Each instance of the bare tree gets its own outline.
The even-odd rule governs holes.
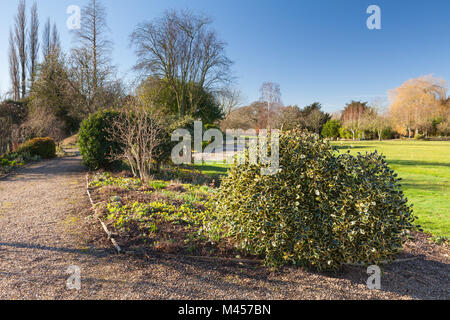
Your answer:
[[[131,35],[131,42],[139,59],[134,68],[147,76],[151,76],[167,80],[176,96],[179,117],[193,113],[189,108],[194,108],[199,97],[199,88],[208,91],[230,81],[230,67],[232,63],[225,54],[225,43],[218,39],[216,33],[209,27],[211,19],[204,16],[197,16],[186,10],[182,11],[171,10],[166,12],[162,18],[139,24]]]
[[[271,125],[271,119],[276,113],[280,108],[282,106],[280,85],[276,83],[270,82],[264,82],[260,89],[260,101],[266,104],[267,108],[267,115],[266,113],[267,121],[267,125],[270,129]]]
[[[347,104],[341,116],[341,121],[344,127],[351,132],[354,140],[356,140],[356,136],[360,128],[364,114],[370,109],[367,102],[356,101],[352,101]]]
[[[54,112],[48,112],[49,110],[45,108],[33,108],[30,112],[26,122],[22,125],[32,136],[39,137],[51,137],[56,141],[60,141],[66,137],[64,130],[64,122],[55,115]]]
[[[108,132],[110,141],[114,141],[123,145],[123,149],[120,153],[111,155],[112,159],[117,160],[126,160],[130,166],[134,175],[139,177],[142,181],[147,182],[150,178],[153,160],[158,156],[158,147],[161,143],[159,138],[162,130],[158,123],[151,115],[149,109],[135,102],[131,102],[122,114],[122,117],[118,117],[113,122]]]
[[[35,77],[36,70],[38,62],[39,46],[39,21],[37,11],[37,3],[35,2],[31,9],[31,16],[29,34],[28,33],[29,39],[29,59],[30,57],[29,72],[31,81],[31,85],[33,85]]]
[[[216,97],[225,117],[229,116],[230,114],[233,110],[241,105],[243,100],[242,96],[242,92],[240,90],[229,87],[225,87],[217,92]]]
[[[15,42],[14,35],[12,31],[10,31],[9,44],[9,67],[11,86],[11,93],[14,100],[20,100],[20,68],[18,60]]]
[[[111,48],[112,45],[106,35],[109,29],[106,20],[106,9],[99,0],[90,0],[88,4],[82,9],[82,15],[81,28],[75,31],[75,38],[79,43],[79,48],[82,48],[88,51],[91,59],[93,75],[93,84],[95,89],[101,86],[101,83],[105,77],[104,73],[106,72],[105,67],[109,65],[109,61]]]
[[[44,60],[47,60],[49,56],[54,56],[59,57],[61,50],[61,45],[59,33],[55,22],[52,27],[50,19],[49,18],[44,26],[42,45],[42,53],[44,57]]]
[[[25,0],[20,0],[18,7],[18,12],[15,18],[15,38],[19,60],[20,65],[21,79],[21,96],[23,99],[26,95],[26,78],[27,54],[27,50],[26,32],[27,28],[26,9],[26,5]]]
[[[369,122],[369,129],[377,133],[379,141],[381,141],[383,137],[383,131],[386,129],[391,127],[391,121],[386,103],[383,98],[376,98],[371,104],[371,108],[372,112],[366,112],[366,118]]]
[[[48,18],[46,23],[44,27],[42,43],[42,53],[44,57],[44,59],[48,57],[50,55],[51,51],[51,25],[50,18]]]
[[[110,62],[110,55],[112,44],[106,35],[109,30],[106,20],[106,9],[99,0],[90,0],[87,6],[83,7],[82,14],[81,29],[74,31],[74,39],[78,44],[72,51],[71,57],[72,73],[72,78],[76,84],[83,99],[84,107],[91,113],[104,106],[105,100],[105,93],[115,82],[112,78],[114,70]]]
[[[59,33],[55,22],[53,25],[51,37],[51,45],[50,43],[51,50],[51,54],[54,55],[59,55],[59,54],[61,50],[61,45]]]

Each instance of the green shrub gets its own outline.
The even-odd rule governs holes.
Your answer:
[[[112,122],[120,116],[120,113],[116,111],[101,111],[92,115],[82,122],[79,133],[79,143],[80,151],[82,155],[84,164],[91,169],[96,170],[101,168],[110,169],[121,164],[119,161],[114,161],[109,158],[111,154],[120,150],[122,146],[118,143],[109,141],[107,129],[111,128]]]
[[[31,157],[35,157],[37,156],[43,159],[51,159],[56,157],[56,145],[53,139],[48,137],[46,138],[36,138],[28,141],[21,145],[15,152],[24,155],[25,158]]]
[[[382,134],[381,135],[383,140],[395,139],[395,132],[391,129],[393,128],[387,127],[382,130]]]
[[[159,135],[159,144],[156,149],[156,156],[153,158],[157,165],[157,170],[160,171],[161,164],[171,163],[171,155],[173,148],[179,143],[171,140],[172,135],[175,130],[182,128],[188,130],[193,137],[194,133],[194,120],[191,116],[186,116],[181,118],[167,117],[158,120],[165,120],[165,123],[161,123],[161,131]]]
[[[218,218],[217,222],[225,232],[224,236],[232,237],[238,248],[248,253],[264,257],[266,264],[272,266],[290,264],[314,267],[320,270],[327,269],[338,269],[342,264],[357,262],[376,264],[394,257],[402,247],[406,234],[413,226],[414,217],[401,190],[395,174],[391,171],[381,155],[375,153],[354,157],[348,154],[338,155],[330,145],[316,135],[297,131],[283,132],[280,136],[280,172],[272,176],[261,176],[261,165],[234,165],[224,180],[215,198]]]
[[[353,137],[352,133],[350,131],[343,127],[342,126],[339,130],[339,134],[340,138],[345,139],[352,139]]]
[[[322,136],[326,138],[339,138],[340,134],[341,124],[339,120],[329,120],[324,126],[322,132]]]

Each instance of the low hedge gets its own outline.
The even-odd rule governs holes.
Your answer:
[[[28,141],[21,145],[15,152],[21,154],[26,154],[32,157],[38,156],[42,159],[51,159],[56,157],[56,146],[55,142],[52,138],[46,137],[48,138],[36,138]]]

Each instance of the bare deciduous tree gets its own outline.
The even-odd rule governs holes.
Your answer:
[[[55,115],[54,112],[50,112],[45,108],[33,108],[30,112],[26,122],[23,125],[24,129],[30,134],[35,137],[50,137],[59,142],[66,137],[64,130],[64,122]]]
[[[242,93],[240,90],[229,87],[225,87],[217,92],[216,97],[225,117],[229,116],[231,112],[242,104],[243,96],[242,98]]]
[[[151,76],[167,80],[176,96],[179,117],[193,113],[189,108],[195,107],[198,97],[198,87],[208,91],[214,88],[217,88],[230,81],[230,67],[232,63],[225,54],[225,43],[218,39],[216,34],[209,26],[212,20],[208,17],[195,15],[188,11],[181,11],[171,10],[166,12],[162,18],[139,24],[131,35],[131,42],[135,47],[135,51],[138,57],[135,69],[144,73],[146,77]]]
[[[37,11],[37,3],[35,2],[31,9],[31,14],[30,27],[28,35],[29,39],[29,57],[30,61],[29,66],[29,72],[31,81],[31,85],[33,85],[35,77],[36,70],[38,62],[39,46],[39,21]]]
[[[88,4],[82,9],[81,28],[74,31],[76,41],[78,41],[80,46],[78,47],[88,51],[91,60],[93,76],[93,82],[94,88],[99,88],[105,77],[104,73],[108,71],[104,68],[109,65],[109,58],[112,44],[106,35],[109,29],[106,20],[106,9],[99,0],[90,0]]]
[[[108,131],[110,140],[122,144],[124,149],[118,154],[112,154],[111,157],[114,160],[126,160],[129,164],[134,175],[139,177],[144,182],[149,181],[150,177],[153,160],[158,156],[158,147],[161,143],[159,138],[162,131],[161,127],[152,116],[149,109],[135,102],[131,102],[122,114],[123,115],[112,122],[111,127]]]
[[[27,28],[26,9],[26,5],[25,0],[20,0],[18,7],[18,12],[15,18],[15,38],[19,60],[20,65],[21,79],[21,97],[24,98],[26,94],[26,78],[27,56],[27,50],[26,32]]]
[[[9,67],[11,86],[11,93],[14,100],[18,100],[20,97],[20,68],[18,60],[15,42],[14,35],[12,31],[10,31],[9,44]]]
[[[341,116],[341,121],[344,127],[351,132],[354,140],[356,140],[356,136],[360,128],[364,114],[370,109],[367,102],[356,101],[352,101],[347,104]]]
[[[378,138],[380,142],[383,137],[383,131],[391,126],[391,122],[385,102],[383,98],[376,98],[371,104],[370,112],[366,112],[363,118],[363,127],[371,131],[376,132]]]
[[[47,21],[44,26],[42,42],[42,52],[44,59],[48,57],[50,55],[51,51],[51,25],[50,18],[48,18]]]
[[[116,87],[117,81],[112,80],[114,71],[114,67],[111,66],[110,59],[110,54],[112,45],[107,36],[108,28],[106,20],[106,9],[99,0],[90,0],[88,4],[83,8],[82,12],[81,29],[74,31],[74,39],[77,43],[77,47],[72,50],[71,59],[72,73],[71,77],[78,88],[83,101],[83,106],[89,114],[103,107],[111,99],[105,99],[105,92],[111,92],[110,88]]]
[[[53,25],[51,39],[50,46],[52,55],[59,55],[59,54],[61,50],[61,46],[59,33],[55,22]]]
[[[266,118],[268,128],[270,128],[272,119],[274,114],[276,114],[282,105],[281,98],[281,94],[280,85],[276,83],[270,82],[264,82],[260,89],[260,95],[261,93],[260,100],[261,102],[266,104],[267,108]]]

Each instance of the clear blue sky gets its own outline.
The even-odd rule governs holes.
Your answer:
[[[430,74],[450,80],[450,1],[446,0],[388,0],[232,0],[102,0],[108,9],[108,21],[114,46],[113,62],[119,66],[121,76],[128,79],[132,77],[131,67],[136,59],[129,45],[128,37],[137,23],[160,16],[167,8],[186,8],[211,15],[215,20],[213,25],[220,37],[228,43],[227,54],[235,63],[233,67],[238,83],[248,102],[258,99],[260,85],[265,81],[278,82],[281,86],[284,103],[303,106],[318,100],[324,105],[326,111],[337,111],[352,99],[372,100],[378,97],[386,97],[387,90],[394,88],[410,78]],[[41,26],[48,16],[57,23],[65,51],[71,47],[71,37],[66,27],[66,8],[70,5],[84,5],[87,0],[37,0]],[[18,0],[1,0],[0,21],[0,90],[4,91],[9,88],[7,53],[9,28],[12,24]],[[382,14],[382,30],[368,30],[366,26],[366,8],[373,3],[380,6]]]

